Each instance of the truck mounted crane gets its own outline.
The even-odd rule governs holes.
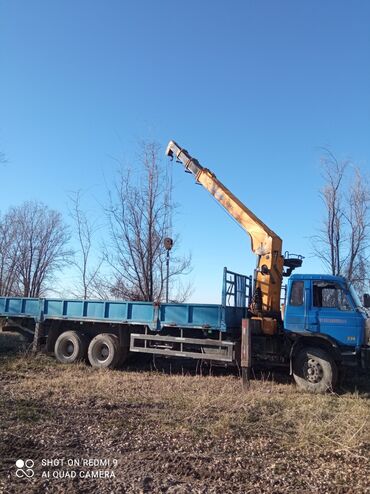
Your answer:
[[[255,271],[253,296],[249,308],[255,321],[260,321],[262,331],[266,333],[275,333],[280,316],[281,289],[283,276],[289,276],[294,269],[302,265],[302,256],[291,256],[287,253],[282,256],[282,239],[237,198],[210,170],[204,167],[184,149],[175,142],[170,140],[165,153],[184,165],[185,170],[193,174],[197,183],[202,185],[242,227],[251,238],[251,249],[257,256],[257,265]]]
[[[222,184],[212,172],[202,166],[174,141],[170,141],[166,155],[176,158],[246,231],[251,238],[252,250],[258,257],[254,278],[224,269],[221,304],[120,300],[84,300],[54,298],[0,297],[0,326],[33,335],[34,349],[43,348],[54,355],[59,362],[66,364],[86,360],[95,368],[113,368],[123,365],[130,354],[143,353],[174,358],[196,359],[241,368],[243,377],[247,376],[251,367],[263,367],[270,370],[276,367],[289,369],[299,388],[312,392],[323,392],[334,387],[340,370],[348,365],[365,372],[370,370],[370,337],[369,296],[362,304],[352,287],[344,277],[322,274],[290,274],[294,269],[302,265],[302,256],[282,255],[282,240]],[[284,314],[280,309],[280,297],[283,276],[289,276],[285,293]]]

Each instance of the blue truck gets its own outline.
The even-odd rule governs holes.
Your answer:
[[[44,343],[46,351],[53,353],[58,361],[67,364],[86,359],[95,368],[114,368],[124,365],[130,354],[143,353],[178,358],[199,359],[239,367],[246,383],[251,367],[285,367],[289,370],[299,388],[310,392],[321,393],[334,388],[340,371],[347,366],[366,372],[370,370],[370,317],[368,296],[361,302],[352,286],[343,277],[320,274],[291,274],[302,265],[302,256],[282,254],[282,240],[225,187],[212,172],[203,167],[174,141],[170,141],[166,154],[184,165],[186,170],[194,175],[197,182],[204,186],[232,217],[236,219],[251,237],[252,250],[257,256],[257,265],[253,276],[247,276],[224,269],[221,304],[166,303],[111,300],[74,300],[51,298],[0,297],[0,317],[3,328],[12,328],[24,333],[31,333],[35,349]],[[288,277],[284,298],[281,297],[284,276]]]

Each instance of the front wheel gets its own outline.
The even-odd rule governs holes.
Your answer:
[[[334,388],[337,380],[337,367],[333,359],[329,353],[321,348],[315,347],[308,347],[298,351],[293,361],[293,376],[296,383],[300,389],[314,393],[324,393]]]

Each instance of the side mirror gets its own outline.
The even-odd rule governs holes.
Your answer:
[[[363,297],[363,303],[365,308],[370,308],[370,294],[364,294]]]

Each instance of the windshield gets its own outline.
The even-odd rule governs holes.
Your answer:
[[[350,285],[349,288],[350,293],[355,304],[357,308],[363,308],[363,304],[362,304],[360,299],[356,292],[356,291],[352,285]]]

